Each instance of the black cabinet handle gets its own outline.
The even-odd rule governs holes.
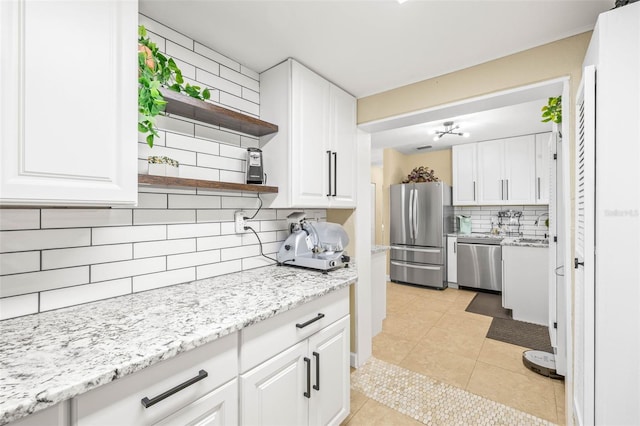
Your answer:
[[[333,170],[334,174],[333,180],[334,178],[334,185],[333,196],[336,196],[337,194],[337,152],[333,152],[334,160],[334,166]]]
[[[329,169],[328,178],[328,191],[327,195],[328,197],[331,196],[331,176],[332,172],[331,159],[331,155],[333,153],[329,150],[325,151],[328,155],[328,165]]]
[[[161,394],[153,398],[144,397],[141,401],[141,404],[146,408],[150,407],[176,393],[186,388],[207,377],[208,373],[204,370],[200,370],[197,376],[190,379]]]
[[[324,318],[325,315],[321,313],[317,313],[319,314],[314,318],[303,323],[302,324],[298,323],[296,325],[297,328],[304,328],[309,325],[323,318]]]
[[[320,355],[317,351],[312,353],[316,360],[316,384],[312,387],[319,392],[320,388]]]
[[[308,357],[304,357],[304,361],[306,364],[307,377],[307,381],[306,392],[303,393],[304,396],[310,399],[311,394],[310,390],[311,372],[311,361]]]
[[[579,262],[579,260],[576,256],[576,258],[574,258],[574,268],[577,269],[578,269],[579,266],[584,266],[584,260],[583,262]]]
[[[473,201],[476,201],[476,183],[477,182],[473,181]]]

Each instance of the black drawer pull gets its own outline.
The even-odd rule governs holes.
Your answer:
[[[319,314],[314,318],[301,324],[299,323],[296,324],[296,327],[299,328],[304,328],[309,325],[323,318],[324,318],[325,315],[321,313],[317,313]]]
[[[141,404],[146,408],[148,408],[163,400],[176,393],[186,388],[207,377],[208,373],[204,370],[200,370],[197,376],[190,379],[161,394],[153,398],[144,397],[141,401]]]
[[[317,352],[312,352],[313,355],[316,359],[316,384],[312,386],[315,390],[319,391],[320,389],[320,354]]]
[[[306,365],[306,373],[307,377],[306,392],[303,393],[304,396],[310,399],[311,394],[310,390],[311,372],[311,361],[308,357],[304,357],[304,361]]]

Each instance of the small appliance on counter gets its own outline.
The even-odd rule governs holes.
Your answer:
[[[324,273],[337,268],[348,267],[350,258],[344,250],[350,241],[343,227],[334,223],[309,221],[300,213],[292,213],[289,217],[289,229],[291,233],[284,242],[277,254],[276,259],[279,265],[294,266],[320,270]]]
[[[457,216],[458,222],[458,233],[461,234],[471,234],[472,227],[471,216],[459,215]]]
[[[247,151],[246,179],[246,184],[263,184],[263,175],[264,177],[263,166],[262,151],[257,148],[248,148]]]

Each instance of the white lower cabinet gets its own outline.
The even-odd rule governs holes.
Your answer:
[[[375,253],[371,255],[371,271],[372,325],[372,336],[375,336],[382,331],[383,322],[386,317],[386,278],[387,256],[387,251]]]
[[[447,236],[447,280],[449,284],[455,284],[457,287],[457,237],[453,236]]]
[[[548,247],[543,247],[502,246],[503,288],[502,292],[503,302],[503,307],[512,310],[512,319],[542,325],[548,325],[549,294],[548,275]]]
[[[344,289],[339,292],[324,297],[329,303],[325,305],[303,306],[243,330],[240,360],[243,372],[240,376],[240,424],[245,425],[339,425],[350,412],[350,388],[348,289]]]
[[[64,401],[55,405],[11,423],[9,424],[12,426],[66,426],[70,425],[69,406],[70,401]]]
[[[81,395],[73,399],[71,411],[72,425],[79,426],[110,425],[196,425],[237,424],[237,373],[238,369],[237,352],[237,335],[235,333],[200,347],[181,354],[176,357],[152,366],[132,375],[124,377]]]

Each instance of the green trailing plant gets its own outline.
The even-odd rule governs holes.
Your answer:
[[[556,97],[550,97],[548,100],[548,104],[542,107],[542,122],[547,122],[551,121],[559,125],[562,121],[562,96]]]
[[[168,58],[161,53],[155,43],[149,40],[145,27],[140,25],[138,29],[138,42],[139,46],[138,57],[138,111],[139,115],[138,126],[138,131],[146,135],[146,142],[153,148],[154,139],[158,134],[155,125],[155,117],[163,111],[167,103],[164,99],[159,89],[163,87],[178,92],[182,92],[196,99],[205,100],[210,98],[209,88],[202,89],[198,86],[185,83],[181,71],[172,58]]]

